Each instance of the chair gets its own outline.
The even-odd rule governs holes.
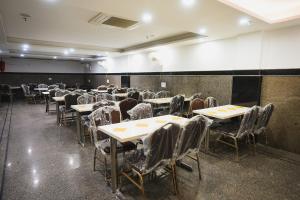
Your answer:
[[[259,108],[257,106],[253,106],[250,110],[245,113],[241,122],[240,125],[233,123],[225,124],[219,127],[213,129],[213,131],[221,135],[217,138],[216,142],[220,142],[231,147],[235,148],[236,152],[236,161],[240,160],[239,159],[239,154],[238,141],[239,141],[247,136],[249,140],[249,136],[254,133],[253,132],[256,120],[257,120]],[[230,139],[227,142],[226,139]]]
[[[198,98],[203,99],[203,97],[202,93],[196,93],[192,95],[191,100]]]
[[[274,105],[270,103],[271,104],[268,104],[264,107],[263,108],[259,107],[259,112],[258,117],[256,123],[254,127],[253,136],[254,142],[256,145],[255,137],[261,134],[265,134],[265,142],[267,145],[267,139],[266,128],[269,122],[272,115],[274,109]]]
[[[55,89],[55,88],[59,88],[59,86],[54,84],[55,85],[50,85],[48,86],[48,90]]]
[[[72,91],[77,94],[82,95],[86,93],[84,90],[80,89],[75,89],[77,90]]]
[[[0,101],[1,103],[2,96],[8,96],[10,100],[11,103],[13,100],[13,94],[11,90],[9,85],[5,84],[1,84],[0,87]]]
[[[123,100],[119,103],[119,105],[121,112],[122,120],[130,119],[130,117],[128,113],[126,112],[136,106],[138,104],[137,100],[130,98],[128,98]]]
[[[106,93],[99,93],[101,94],[97,94],[96,97],[96,102],[103,100],[105,100],[114,101],[115,99],[113,95]]]
[[[199,98],[194,98],[196,99],[192,99],[190,102],[189,109],[188,107],[188,112],[183,115],[186,116],[188,118],[192,116],[193,116],[193,111],[195,110],[204,109],[204,100],[203,100]]]
[[[171,99],[170,108],[169,114],[176,115],[181,115],[183,111],[184,103],[184,98],[185,100],[184,96],[180,95],[177,95]]]
[[[65,95],[72,93],[66,90],[61,90],[56,88],[55,90],[54,88],[55,93],[55,97],[61,97]],[[50,95],[50,92],[49,93]]]
[[[182,127],[176,144],[174,153],[173,162],[180,162],[183,158],[187,157],[197,162],[199,180],[201,180],[201,173],[199,159],[199,154],[201,145],[206,135],[210,125],[212,124],[212,120],[211,120],[206,117],[202,115],[197,115],[187,121]],[[196,155],[196,158],[191,155],[192,154]]]
[[[152,107],[151,104],[141,103],[139,104],[138,104],[130,110],[127,111],[127,112],[129,115],[130,116],[130,120],[136,120],[140,119],[149,118],[153,117]]]
[[[77,105],[77,100],[80,95],[75,93],[71,93],[66,95],[65,96],[65,105],[60,107],[60,111],[61,115],[60,122],[64,121],[63,122],[66,127],[67,123],[67,119],[69,120],[73,120],[75,118],[73,114],[74,114],[75,111],[71,108],[71,105]],[[67,113],[68,114],[71,113],[72,115],[71,117],[67,117]]]
[[[137,91],[130,91],[132,92],[128,92],[128,98],[130,98],[134,99],[138,101],[139,99],[140,93]]]
[[[97,151],[98,153],[99,151],[104,158],[105,176],[106,181],[110,178],[109,175],[107,168],[107,158],[110,154],[111,153],[110,144],[110,140],[107,135],[99,131],[98,132],[97,126],[106,125],[120,122],[120,111],[118,107],[112,106],[104,106],[92,112],[89,116],[90,121],[91,123],[91,127],[95,149],[94,152],[94,171],[96,171],[96,169]],[[130,142],[122,143],[118,142],[117,145],[117,154],[122,153],[124,156],[125,152],[131,151],[136,149],[136,145],[134,143]]]
[[[156,93],[155,98],[165,98],[170,97],[170,92],[168,91],[162,90],[164,91],[158,91],[160,92]]]
[[[48,85],[44,84],[38,84],[38,88],[48,88]]]
[[[90,104],[95,102],[95,97],[93,95],[85,94],[80,96],[79,96],[77,100],[77,104]]]
[[[66,88],[66,84],[62,83],[56,83],[55,86],[56,84],[59,88],[60,89],[65,90]]]
[[[174,150],[179,133],[181,127],[177,124],[171,123],[167,123],[159,128],[153,132],[148,136],[144,138],[143,145],[143,149],[137,150],[134,154],[125,157],[125,162],[126,166],[122,173],[125,177],[141,190],[144,195],[144,176],[148,175],[157,170],[165,167],[171,165],[172,170],[173,184],[175,192],[177,191],[175,182],[176,178],[176,173],[174,164],[171,163],[173,156]],[[131,177],[130,173],[137,174],[139,178],[139,182],[137,182]]]
[[[155,93],[150,91],[144,91],[141,96],[142,96],[142,101],[146,99],[154,99],[155,97]]]
[[[214,97],[207,97],[204,102],[205,109],[206,108],[217,107],[219,105],[217,101]]]
[[[21,87],[23,91],[25,97],[27,101],[28,102],[32,102],[36,104],[36,98],[35,100],[36,94],[31,93],[30,91],[30,87],[28,85],[22,84]]]

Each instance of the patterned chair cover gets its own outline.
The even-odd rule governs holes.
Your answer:
[[[93,110],[96,110],[100,108],[100,107],[109,106],[115,106],[115,102],[106,100],[102,100],[98,102],[96,102],[93,106]]]
[[[158,91],[160,92],[156,93],[155,98],[165,98],[170,97],[170,92],[168,91],[162,90],[164,91]]]
[[[130,98],[134,99],[138,101],[139,99],[140,93],[137,91],[130,91],[132,92],[128,92],[128,98]]]
[[[137,151],[132,155],[126,159],[129,164],[137,169],[141,172],[145,174],[149,173],[158,167],[164,166],[172,160],[176,143],[180,130],[180,125],[172,123],[168,123],[159,128],[152,133],[148,136],[143,139],[143,146],[144,146],[143,150]]]
[[[97,95],[96,96],[96,102],[103,100],[105,100],[114,101],[115,99],[113,95],[106,93],[101,93]]]
[[[79,96],[77,100],[77,104],[89,104],[94,103],[95,99],[96,98],[92,95],[86,94]]]
[[[128,111],[127,112],[129,115],[131,120],[136,120],[140,119],[149,118],[153,117],[152,107],[151,104],[141,103],[135,106],[135,107]]]
[[[51,91],[55,92],[55,97],[61,97],[65,95],[70,94],[70,92],[66,90],[61,90],[56,88],[52,90],[50,90],[49,95]],[[50,96],[52,97],[51,94]]]
[[[97,87],[97,90],[107,90],[107,86],[103,85],[101,85]]]
[[[191,98],[192,100],[197,98],[202,99],[203,99],[203,97],[202,93],[196,93],[194,94],[193,94]]]
[[[71,110],[71,105],[77,105],[77,100],[80,95],[75,93],[71,93],[66,95],[65,96],[65,106],[63,108],[66,110]]]
[[[195,153],[199,152],[200,148],[201,145],[205,137],[209,127],[212,123],[212,120],[211,120],[206,117],[202,115],[198,115],[188,120],[183,126],[180,132],[179,137],[177,141],[174,153],[174,160],[180,160],[184,158],[187,154],[191,153]]]
[[[123,120],[130,119],[130,117],[128,113],[126,112],[136,106],[138,104],[137,100],[130,98],[129,98],[122,100],[119,104],[119,105],[121,112],[122,118]]]
[[[205,108],[217,107],[219,105],[217,101],[214,97],[207,97],[204,102]]]
[[[59,88],[59,86],[54,84],[55,85],[50,85],[48,86],[48,90],[55,89],[55,88]]]
[[[254,128],[254,133],[256,134],[260,134],[264,132],[268,124],[274,109],[274,105],[270,103],[271,104],[267,104],[265,107],[261,108],[260,106],[259,111],[258,117]]]
[[[155,93],[150,91],[144,91],[142,94],[142,100],[149,99],[154,99],[155,97]]]
[[[184,105],[184,96],[180,95],[177,95],[171,99],[170,108],[169,114],[176,115],[180,115],[182,113]]]

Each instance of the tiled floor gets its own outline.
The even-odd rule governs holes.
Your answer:
[[[76,139],[75,124],[67,127],[56,127],[56,114],[46,114],[42,104],[32,105],[18,102],[13,105],[10,132],[7,124],[4,128],[3,135],[1,142],[0,175],[2,182],[1,198],[6,200],[63,199],[116,199],[106,184],[102,175],[98,172],[94,172],[92,167],[93,157],[93,146],[88,143],[84,148],[78,145]],[[201,154],[202,181],[198,182],[196,169],[192,174],[179,168],[178,173],[180,195],[176,197],[173,193],[170,177],[151,182],[146,182],[146,194],[144,198],[137,189],[126,181],[121,189],[125,199],[240,199],[300,199],[300,160],[298,155],[259,146],[257,156],[247,155],[247,149],[243,150],[244,157],[239,163],[233,162],[231,149],[218,149],[216,155],[209,155]],[[7,109],[7,105],[3,104],[0,107],[0,119],[1,131],[3,126]],[[8,150],[6,145],[8,140]],[[6,154],[8,159],[5,161]],[[2,169],[5,164],[5,170]]]

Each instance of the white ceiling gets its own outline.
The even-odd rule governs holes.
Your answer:
[[[63,56],[62,53],[66,48],[76,48],[76,52],[69,57],[81,57],[91,55],[103,54],[108,51],[111,55],[115,55],[119,53],[111,53],[118,51],[123,48],[161,38],[185,32],[198,32],[200,27],[206,27],[208,38],[221,38],[230,37],[244,33],[299,24],[300,20],[293,20],[286,22],[271,25],[255,17],[251,17],[252,25],[247,27],[241,27],[238,22],[240,18],[248,15],[239,10],[222,3],[217,0],[197,0],[194,6],[188,8],[183,6],[180,0],[0,0],[0,12],[2,16],[5,31],[4,38],[8,38],[8,42],[4,43],[7,49],[19,51],[23,43],[29,43],[31,47],[29,51],[33,51],[35,55],[44,54]],[[124,30],[92,25],[88,23],[88,20],[100,12],[133,20],[141,21],[142,13],[147,12],[152,13],[153,17],[152,23],[148,24],[141,23],[135,30]],[[20,17],[20,13],[30,14],[31,18],[26,22]],[[146,38],[148,35],[155,35],[150,40]],[[3,44],[1,41],[1,28],[0,31],[0,49]]]

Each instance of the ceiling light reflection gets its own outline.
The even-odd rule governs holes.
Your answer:
[[[142,17],[142,21],[145,23],[151,23],[152,22],[152,18],[153,18],[151,14],[149,13],[144,13]]]

